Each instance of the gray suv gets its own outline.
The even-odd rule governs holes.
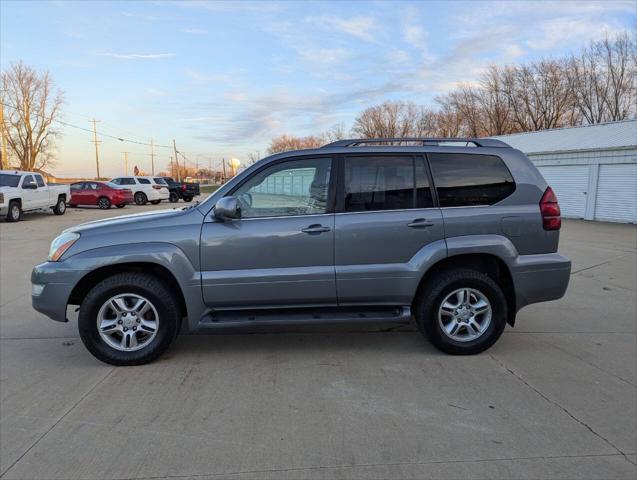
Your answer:
[[[88,350],[99,359],[117,366],[149,363],[167,350],[183,324],[191,331],[299,324],[413,321],[437,348],[452,354],[474,354],[489,348],[500,336],[507,323],[514,325],[517,311],[528,304],[562,298],[569,282],[571,262],[557,252],[561,219],[557,199],[543,177],[524,154],[495,139],[376,139],[338,141],[321,148],[275,154],[246,169],[202,202],[186,208],[152,212],[97,221],[69,228],[52,242],[48,261],[34,267],[32,274],[32,302],[35,309],[58,321],[67,322],[67,306],[79,306],[79,333]]]

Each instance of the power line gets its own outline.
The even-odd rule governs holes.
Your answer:
[[[102,137],[106,137],[117,140],[121,142],[125,142],[139,145],[150,146],[151,144],[147,142],[143,142],[135,140],[117,136],[106,134],[101,134]],[[54,119],[53,121],[64,126],[70,127],[90,133],[93,133],[93,130],[86,128],[57,119]],[[18,111],[17,107],[9,104],[2,103],[0,104]],[[154,147],[167,148],[174,148],[170,145],[160,145],[154,144]],[[44,119],[44,116],[36,112],[31,113]]]

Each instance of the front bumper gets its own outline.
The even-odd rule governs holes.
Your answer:
[[[64,262],[45,262],[34,267],[31,274],[32,292],[32,305],[34,309],[43,314],[56,321],[67,322],[66,312],[67,308],[68,300],[73,289],[86,272],[84,271],[70,269]]]
[[[571,266],[571,260],[557,253],[551,254],[527,255],[520,255],[511,268],[511,272],[516,294],[516,309],[518,310],[529,304],[553,300],[563,297],[566,292],[570,278]]]

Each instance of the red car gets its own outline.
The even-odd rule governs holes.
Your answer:
[[[134,202],[132,191],[127,188],[123,188],[117,185],[105,182],[86,181],[88,182],[79,182],[71,184],[71,197],[68,203],[71,207],[78,205],[96,205],[101,209],[107,209],[114,205],[118,208],[122,208],[126,205]]]

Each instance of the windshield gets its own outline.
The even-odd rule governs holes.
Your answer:
[[[0,174],[0,186],[5,187],[17,187],[19,183],[20,179],[20,175],[6,174]]]

